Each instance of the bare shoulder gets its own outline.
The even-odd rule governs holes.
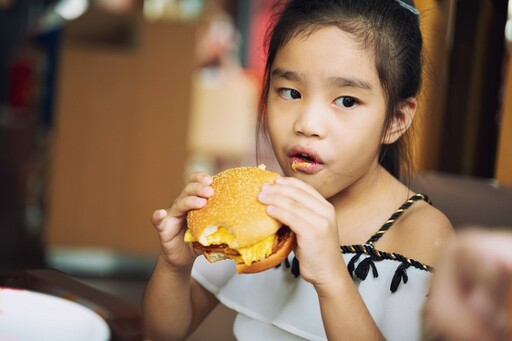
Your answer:
[[[382,246],[386,248],[386,251],[398,253],[421,262],[428,265],[435,266],[443,248],[447,241],[455,235],[453,227],[450,221],[441,211],[425,202],[419,201],[410,207],[406,212],[384,236],[382,241],[384,242]]]

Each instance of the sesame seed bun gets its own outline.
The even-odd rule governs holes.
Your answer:
[[[264,183],[274,183],[279,174],[267,170],[261,167],[240,167],[226,170],[215,175],[211,186],[214,190],[214,194],[202,209],[190,211],[187,216],[187,222],[190,232],[195,239],[194,246],[202,251],[206,258],[211,262],[226,259],[237,259],[237,272],[242,273],[250,273],[263,271],[280,263],[291,251],[295,244],[295,235],[278,221],[267,214],[265,206],[256,199]],[[241,248],[248,248],[273,235],[277,236],[273,240],[272,253],[266,257],[247,264],[239,260],[240,255],[237,251]],[[206,238],[216,232],[221,226],[229,232],[229,240],[223,240],[213,245],[208,245]]]

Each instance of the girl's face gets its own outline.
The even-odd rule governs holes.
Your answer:
[[[386,99],[377,74],[374,57],[348,34],[335,27],[326,27],[318,30],[309,35],[299,35],[288,42],[277,54],[272,67],[267,107],[268,127],[273,148],[279,163],[285,175],[297,177],[310,184],[326,198],[331,197],[363,179],[369,179],[378,170],[378,158],[386,112]]]

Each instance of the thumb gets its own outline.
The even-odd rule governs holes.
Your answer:
[[[164,230],[165,226],[165,217],[166,219],[168,212],[164,209],[160,209],[155,211],[154,211],[151,218],[151,221],[153,225],[157,230],[161,232]]]

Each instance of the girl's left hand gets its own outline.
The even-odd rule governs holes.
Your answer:
[[[267,213],[271,216],[290,228],[297,236],[297,246],[295,250],[295,255],[299,261],[301,277],[316,286],[321,286],[330,282],[334,274],[344,269],[345,265],[340,251],[338,230],[335,211],[333,206],[319,193],[311,186],[296,178],[287,177],[277,179],[275,184],[267,184],[263,186],[259,196],[259,201],[267,206]]]

